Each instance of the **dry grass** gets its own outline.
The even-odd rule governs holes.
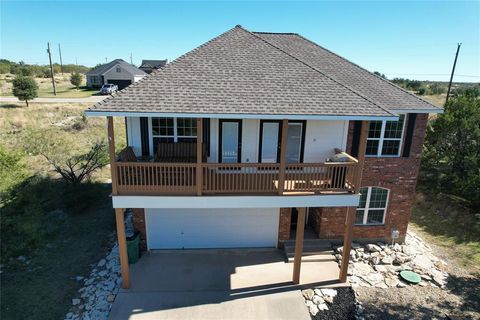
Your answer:
[[[33,172],[44,173],[49,172],[50,168],[43,156],[39,155],[36,148],[42,144],[47,144],[48,148],[53,151],[71,154],[78,154],[88,151],[92,143],[100,139],[106,139],[105,118],[83,118],[83,112],[90,105],[86,104],[32,104],[28,108],[22,103],[18,104],[8,104],[0,105],[0,141],[8,148],[25,153],[27,163]],[[126,145],[124,122],[122,118],[115,118],[115,126],[116,144],[118,149]],[[104,169],[96,176],[103,179],[109,179],[108,169]]]
[[[438,95],[426,95],[421,97],[437,106],[441,107],[444,105],[446,97],[446,94],[442,94]]]
[[[52,83],[50,78],[35,78],[36,83],[39,87],[38,92],[38,97],[61,97],[65,98],[70,97],[75,98],[88,97],[96,94],[99,90],[93,90],[85,87],[81,87],[78,91],[70,82],[70,76],[69,73],[55,75],[57,95],[56,96],[53,94],[53,90]],[[0,74],[0,96],[12,96],[12,81],[15,76],[11,74]],[[83,76],[82,86],[85,84],[85,76]]]

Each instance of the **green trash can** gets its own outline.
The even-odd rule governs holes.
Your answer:
[[[137,262],[139,260],[140,254],[140,234],[141,233],[137,232],[131,237],[127,238],[127,246],[128,260],[129,264],[133,264]]]

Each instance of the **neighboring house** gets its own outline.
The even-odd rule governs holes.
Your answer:
[[[329,51],[297,34],[252,32],[237,26],[172,62],[137,85],[128,88],[120,95],[110,97],[86,110],[87,116],[106,116],[108,120],[112,174],[112,199],[117,216],[120,250],[124,252],[123,209],[132,208],[135,227],[140,231],[145,249],[279,247],[293,235],[292,229],[296,228],[296,241],[303,242],[303,228],[310,228],[321,239],[344,239],[344,261],[348,261],[352,238],[360,240],[380,239],[390,241],[393,231],[398,231],[398,241],[404,241],[414,197],[421,152],[428,114],[443,112],[439,108]],[[128,147],[115,157],[112,117],[126,117]],[[297,255],[294,264],[294,281],[298,282],[300,260]],[[342,264],[340,279],[345,282],[348,264]],[[123,276],[128,278],[128,264],[123,262]],[[335,147],[345,152],[334,152]]]
[[[145,72],[128,63],[121,59],[116,59],[108,63],[98,66],[86,73],[87,87],[100,87],[104,84],[109,83],[117,85],[120,90],[137,81],[146,76]]]
[[[145,73],[150,74],[151,74],[153,70],[159,69],[163,67],[167,64],[167,60],[166,59],[164,60],[142,60],[142,62],[139,68],[140,69],[144,71]]]

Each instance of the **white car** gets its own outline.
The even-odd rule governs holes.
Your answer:
[[[105,84],[101,87],[100,92],[103,95],[112,94],[117,91],[118,91],[118,86],[113,84]]]

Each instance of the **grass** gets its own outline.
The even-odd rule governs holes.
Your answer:
[[[33,104],[29,107],[21,104],[0,105],[0,140],[7,152],[22,153],[26,171],[9,191],[0,190],[1,231],[1,297],[0,310],[2,319],[55,319],[64,317],[71,304],[71,299],[80,286],[74,277],[87,275],[91,264],[97,262],[112,242],[114,227],[114,216],[110,201],[109,167],[105,168],[93,176],[91,182],[74,186],[65,184],[54,174],[45,159],[39,153],[39,148],[46,145],[49,152],[79,154],[88,150],[92,142],[100,138],[106,138],[105,118],[82,118],[83,111],[89,105],[81,104]],[[117,148],[124,146],[126,138],[123,119],[117,118],[115,122]]]
[[[66,74],[59,74],[55,76],[56,83],[56,87],[57,95],[53,95],[53,90],[52,83],[50,78],[35,78],[36,83],[39,87],[38,92],[38,97],[48,97],[71,98],[78,98],[89,97],[98,93],[98,89],[93,89],[85,87],[81,87],[77,90],[70,82],[70,74],[64,73]],[[11,81],[14,77],[14,75],[8,74],[2,74],[0,77],[0,92],[1,96],[12,96],[12,85]],[[85,83],[85,80],[82,81]]]
[[[462,266],[473,274],[480,273],[480,215],[472,212],[445,195],[428,195],[419,193],[412,213],[411,222],[415,227],[423,231],[426,236],[426,240],[440,247],[458,262]]]

